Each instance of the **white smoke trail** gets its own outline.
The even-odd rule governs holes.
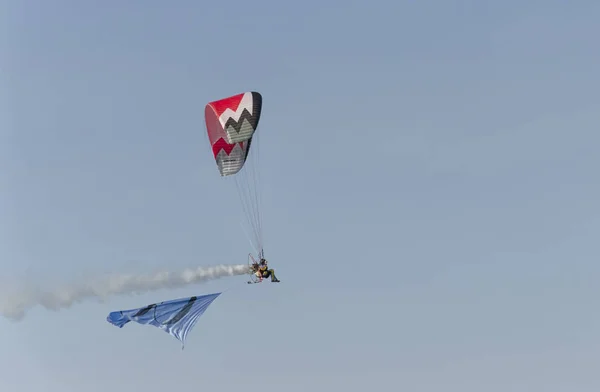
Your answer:
[[[139,275],[124,274],[111,276],[93,281],[61,287],[50,291],[45,291],[37,289],[23,289],[11,295],[1,295],[0,300],[0,312],[6,317],[17,321],[23,319],[27,310],[39,304],[49,310],[57,310],[67,308],[78,302],[93,298],[101,300],[110,295],[129,294],[139,294],[160,289],[177,288],[204,281],[230,276],[242,275],[248,273],[248,267],[245,263],[238,265],[222,265],[210,267],[200,267],[193,269],[188,269],[178,272],[159,272],[151,274]]]

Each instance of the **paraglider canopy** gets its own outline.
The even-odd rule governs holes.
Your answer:
[[[213,153],[221,175],[226,176],[238,173],[244,165],[250,149],[252,138],[257,128],[262,109],[262,95],[257,92],[248,92],[210,102],[205,106],[205,119],[207,130]]]
[[[261,93],[250,91],[209,102],[205,107],[205,117],[206,129],[214,158],[221,176],[233,179],[236,184],[241,206],[253,237],[250,241],[256,253],[262,258],[263,254],[262,221],[260,211],[260,203],[258,159],[258,141],[256,134],[262,111],[263,99]],[[252,155],[253,160],[248,158]]]

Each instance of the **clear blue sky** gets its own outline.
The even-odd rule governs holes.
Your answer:
[[[57,285],[95,274],[178,270],[190,266],[245,262],[249,244],[240,228],[236,193],[222,181],[207,146],[202,109],[207,101],[252,89],[264,94],[261,149],[264,233],[267,254],[282,283],[247,286],[241,276],[184,288],[82,303],[56,313],[36,306],[20,324],[0,318],[0,389],[12,392],[138,390],[268,391],[579,392],[598,391],[599,329],[600,138],[600,3],[596,1],[293,1],[11,1],[2,2],[1,44],[0,242],[1,280]],[[131,324],[120,330],[104,321],[109,311],[232,288],[214,302],[190,334],[184,352],[176,340],[156,328]]]

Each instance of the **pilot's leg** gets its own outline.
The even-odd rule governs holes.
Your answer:
[[[271,276],[271,281],[274,282],[279,282],[279,281],[276,277],[273,269],[270,269],[269,272]]]

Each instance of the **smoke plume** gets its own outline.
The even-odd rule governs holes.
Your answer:
[[[248,273],[248,267],[245,263],[238,265],[223,265],[188,269],[178,272],[158,272],[150,274],[134,275],[129,274],[115,275],[61,287],[47,291],[36,289],[22,289],[12,294],[3,294],[0,298],[0,311],[5,317],[15,320],[21,320],[29,309],[38,305],[50,310],[57,310],[67,308],[86,299],[96,299],[101,300],[111,295],[138,294],[162,289],[177,288],[209,280],[230,276],[242,275]]]

